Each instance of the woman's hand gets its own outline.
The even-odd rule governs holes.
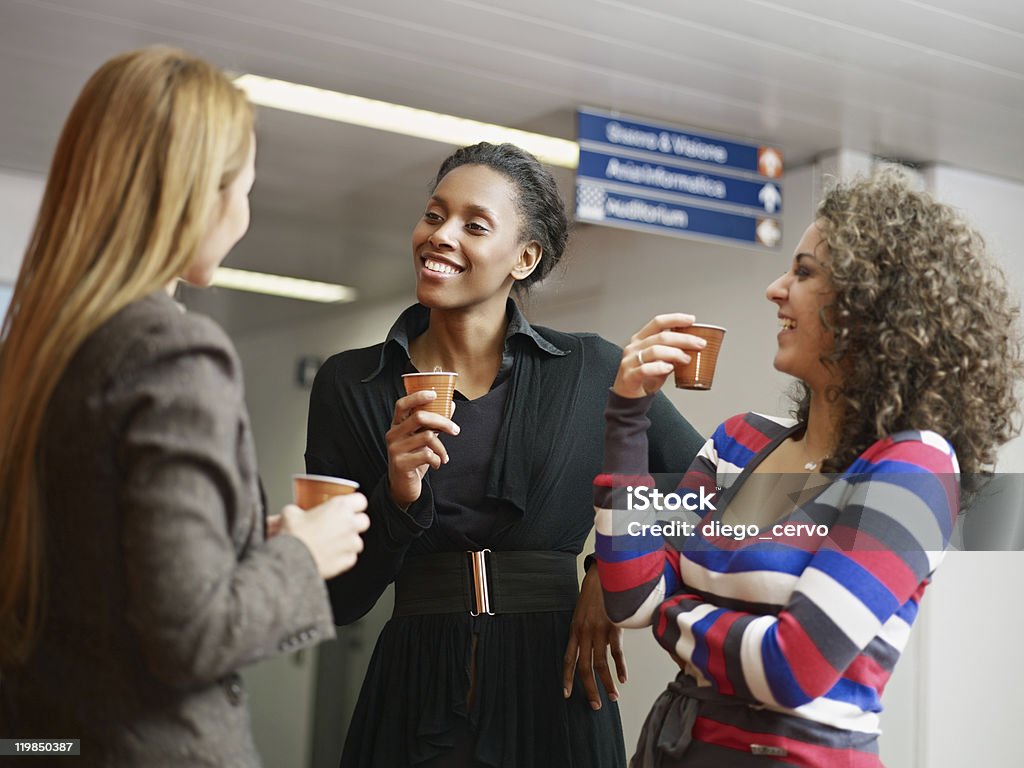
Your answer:
[[[430,390],[423,390],[401,398],[396,403],[392,425],[385,437],[388,451],[388,481],[392,498],[400,508],[405,509],[419,498],[422,490],[422,480],[428,468],[437,469],[448,461],[448,453],[438,437],[438,431],[457,436],[460,428],[448,418],[423,410],[424,406],[436,398],[437,394]]]
[[[683,332],[696,321],[693,315],[677,313],[656,316],[631,338],[629,344],[624,348],[622,358],[613,387],[614,393],[627,398],[640,398],[660,390],[668,377],[679,366],[689,363],[691,358],[687,351],[696,351],[704,348],[707,342],[701,338]]]
[[[584,577],[572,621],[569,641],[563,661],[563,692],[566,699],[571,695],[575,668],[578,662],[582,682],[592,709],[597,710],[601,708],[601,699],[595,677],[600,677],[611,701],[618,700],[618,693],[608,662],[607,652],[610,646],[619,682],[626,683],[627,671],[622,648],[622,629],[612,623],[605,612],[602,589],[597,573],[597,566],[593,565]]]
[[[288,505],[282,509],[279,533],[293,535],[304,543],[310,551],[322,578],[329,579],[352,568],[363,548],[361,533],[367,530],[370,524],[369,518],[364,512],[367,506],[367,499],[362,493],[353,493],[332,497],[322,504],[305,511],[295,505]]]

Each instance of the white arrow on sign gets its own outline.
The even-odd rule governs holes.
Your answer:
[[[755,232],[756,236],[758,242],[772,248],[778,243],[781,238],[781,230],[776,220],[768,218],[763,218],[758,221]]]
[[[778,206],[781,202],[781,195],[775,185],[771,183],[766,183],[759,192],[758,198],[768,213],[775,213]]]

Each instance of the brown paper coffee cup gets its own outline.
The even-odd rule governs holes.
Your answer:
[[[682,366],[677,366],[675,372],[675,384],[677,388],[699,390],[709,390],[712,384],[718,356],[726,330],[724,327],[705,324],[694,324],[688,327],[675,329],[679,332],[690,334],[705,339],[708,345],[703,349],[698,351],[686,351],[691,358],[690,363]]]
[[[437,371],[428,373],[415,373],[403,374],[403,380],[407,395],[424,390],[432,390],[437,393],[437,397],[422,408],[450,419],[452,411],[451,407],[458,373]]]
[[[297,474],[293,476],[294,503],[305,511],[323,503],[334,496],[347,494],[355,492],[359,487],[359,483],[349,480],[335,477],[311,474]]]

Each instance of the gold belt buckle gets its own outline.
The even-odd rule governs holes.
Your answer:
[[[470,615],[475,617],[482,614],[494,615],[491,606],[488,583],[487,562],[486,555],[490,553],[491,549],[485,549],[478,551],[467,551],[473,575],[475,610],[469,610]]]

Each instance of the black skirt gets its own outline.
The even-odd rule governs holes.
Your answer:
[[[571,610],[472,617],[467,612],[393,617],[385,626],[377,642],[351,722],[341,762],[342,768],[399,768],[433,763],[466,748],[467,738],[471,743],[469,766],[492,766],[496,768],[542,768],[546,766],[600,768],[624,768],[626,761],[618,706],[608,700],[601,684],[602,709],[592,711],[578,673],[569,700],[562,695],[562,660],[569,637]],[[473,633],[477,633],[476,666],[473,701],[467,712]]]

